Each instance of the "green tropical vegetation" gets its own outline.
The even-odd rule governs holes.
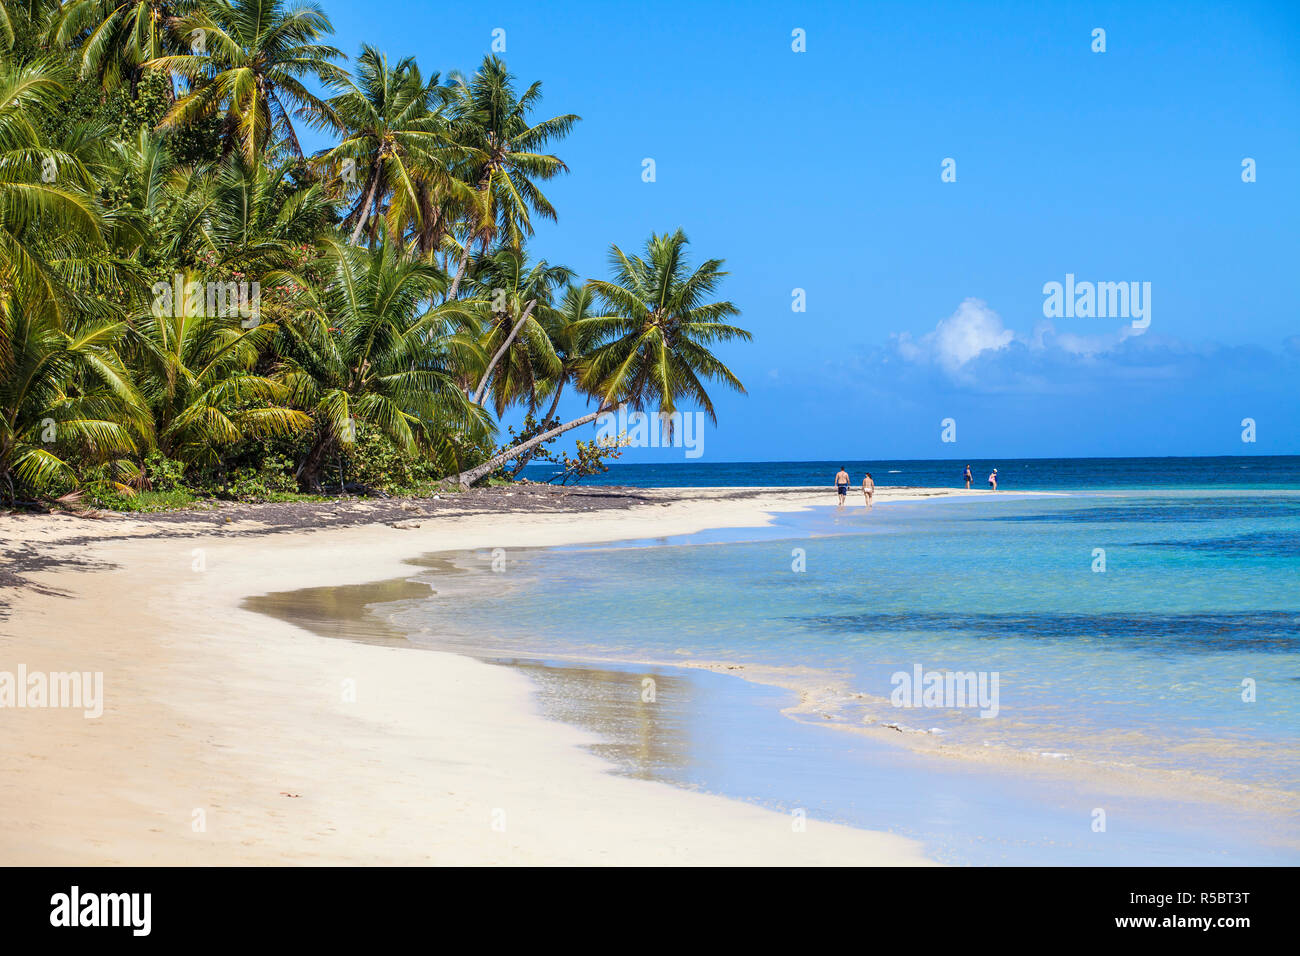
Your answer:
[[[0,501],[31,504],[69,498],[125,509],[180,506],[201,499],[277,500],[342,493],[412,494],[518,477],[529,461],[552,461],[562,481],[600,470],[615,446],[580,440],[572,457],[547,446],[617,407],[668,414],[693,408],[715,417],[710,388],[744,389],[714,350],[749,337],[720,293],[722,261],[691,262],[681,229],[651,236],[636,253],[610,246],[610,275],[586,280],[532,248],[535,222],[559,218],[544,190],[569,169],[557,153],[581,117],[542,109],[542,83],[521,84],[495,55],[470,72],[438,73],[364,44],[353,61],[334,46],[328,15],[316,4],[265,0],[0,0]],[[556,417],[564,397],[586,399],[586,411],[567,422]],[[302,145],[304,129],[330,144],[309,154]],[[510,414],[523,416],[519,430],[501,427]]]

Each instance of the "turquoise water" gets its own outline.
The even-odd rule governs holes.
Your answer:
[[[788,686],[807,688],[817,699],[809,719],[855,728],[891,723],[954,748],[1107,768],[1124,767],[1164,772],[1181,787],[1190,774],[1213,789],[1260,788],[1295,796],[1300,777],[1300,492],[1218,490],[904,502],[782,515],[771,528],[606,546],[509,553],[502,571],[482,586],[408,606],[396,619],[445,643],[481,652],[608,661],[733,662],[772,668]],[[898,707],[890,699],[895,673],[922,671],[998,674],[997,716],[985,718],[976,707]]]

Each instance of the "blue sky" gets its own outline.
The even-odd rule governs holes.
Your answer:
[[[1300,325],[1296,291],[1300,245],[1300,3],[587,3],[458,5],[324,0],[340,47],[353,57],[364,40],[397,57],[413,53],[426,71],[472,70],[504,28],[507,64],[522,82],[543,81],[545,115],[575,111],[584,121],[555,148],[572,172],[545,187],[561,218],[538,229],[532,254],[604,277],[609,244],[638,248],[651,232],[684,228],[698,257],[725,257],[730,275],[722,293],[739,306],[755,341],[723,352],[750,394],[714,393],[721,425],[705,434],[705,460],[1300,453]],[[1151,283],[1150,326],[1138,332],[1125,317],[1045,318],[1043,286],[1070,273],[1080,281]],[[630,449],[622,461],[680,461],[682,449]],[[940,442],[944,418],[956,419],[957,445]],[[1241,442],[1243,418],[1255,419],[1257,442]],[[806,312],[791,311],[794,288],[806,289]],[[940,181],[945,158],[956,160],[956,182]],[[1257,181],[1242,182],[1242,160],[1255,160]],[[656,182],[642,182],[644,158],[656,160]],[[1094,28],[1105,29],[1106,52],[1092,52]],[[806,31],[806,52],[791,51],[794,29]]]

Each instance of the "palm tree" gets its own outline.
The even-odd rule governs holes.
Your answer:
[[[164,69],[186,80],[188,89],[162,120],[165,127],[183,126],[200,118],[224,113],[224,152],[238,151],[250,166],[278,134],[291,155],[301,157],[302,153],[290,116],[293,109],[307,109],[318,115],[330,115],[329,106],[307,88],[302,80],[313,77],[327,84],[343,83],[347,74],[330,60],[344,56],[338,49],[317,42],[332,31],[332,25],[319,6],[311,2],[289,8],[283,0],[207,0],[178,28],[190,39],[191,53],[159,56],[144,65]]]
[[[138,452],[150,429],[148,412],[115,348],[125,332],[126,323],[100,316],[80,315],[75,321],[63,319],[44,296],[28,289],[0,302],[0,479],[11,503],[21,494],[47,494],[76,486],[76,458],[102,463]]]
[[[554,221],[556,212],[537,184],[568,170],[557,156],[537,152],[551,140],[565,137],[581,118],[572,113],[534,122],[530,115],[541,100],[541,83],[535,81],[520,96],[515,93],[513,78],[500,58],[488,55],[471,80],[457,79],[452,124],[457,147],[454,169],[459,179],[474,189],[475,196],[457,271],[447,298],[455,299],[469,262],[472,247],[476,242],[483,253],[498,235],[502,244],[518,249],[526,236],[532,235],[531,213]]]
[[[582,323],[592,317],[595,298],[590,285],[586,283],[579,285],[571,284],[566,287],[559,306],[550,310],[543,322],[547,337],[552,344],[560,365],[560,372],[549,378],[536,382],[536,394],[530,402],[530,407],[535,406],[540,399],[549,398],[549,404],[538,424],[545,430],[559,423],[556,416],[560,400],[568,384],[575,380],[587,345]],[[519,453],[512,471],[512,477],[518,477],[539,449],[535,448]]]
[[[327,197],[321,184],[295,185],[292,181],[292,169],[286,165],[272,166],[262,163],[246,164],[240,155],[232,155],[221,164],[215,174],[199,171],[207,186],[206,212],[194,238],[206,261],[252,274],[261,274],[269,270],[287,268],[292,248],[313,242],[333,219],[333,205]]]
[[[60,0],[23,0],[19,2],[12,0],[0,0],[0,50],[8,51],[13,49],[20,35],[31,35],[44,28],[58,14],[60,7]]]
[[[195,282],[200,295],[167,296],[166,307],[152,307],[137,323],[131,334],[138,365],[145,370],[144,392],[156,421],[158,447],[165,455],[188,464],[219,465],[223,450],[247,437],[286,437],[301,433],[311,426],[310,415],[283,406],[290,392],[285,385],[256,372],[259,356],[270,347],[279,331],[273,323],[263,322],[246,329],[237,314],[221,314],[209,309],[201,275],[182,272],[182,289]]]
[[[74,48],[73,59],[80,79],[96,78],[104,90],[113,90],[126,80],[134,91],[146,63],[161,57],[177,48],[175,30],[181,16],[194,0],[72,0],[64,4],[52,22],[48,40],[61,47]]]
[[[143,240],[146,222],[137,209],[119,202],[102,187],[117,174],[115,162],[118,157],[109,140],[106,126],[98,120],[74,121],[44,147],[45,156],[58,155],[65,158],[65,165],[85,177],[83,182],[72,181],[71,187],[93,204],[97,228],[66,230],[40,218],[31,233],[33,247],[51,278],[50,289],[58,291],[54,301],[60,310],[96,308],[91,302],[112,303],[119,311],[128,307],[133,294],[144,290],[144,274],[132,254]],[[42,180],[48,177],[50,168],[42,170]]]
[[[554,345],[561,364],[561,373],[542,385],[550,392],[551,401],[543,420],[553,419],[566,384],[576,379],[582,358],[588,348],[587,341],[590,337],[590,327],[585,321],[593,317],[592,311],[596,304],[593,290],[589,282],[581,285],[570,284],[566,287],[560,306],[552,311],[546,333]]]
[[[436,249],[438,236],[447,229],[440,205],[422,202],[425,191],[447,192],[460,185],[447,172],[447,157],[438,154],[448,146],[447,122],[441,112],[451,91],[439,85],[437,74],[426,82],[413,58],[405,58],[390,67],[386,54],[365,45],[358,60],[356,81],[348,80],[341,91],[327,101],[330,113],[314,116],[317,125],[338,131],[343,141],[318,155],[317,162],[336,170],[344,170],[357,189],[356,200],[342,223],[351,230],[351,242],[357,242],[364,229],[373,240],[381,213],[390,212],[389,231],[397,231],[409,222],[417,233],[425,234],[424,245]]]
[[[299,319],[286,327],[283,362],[276,376],[290,388],[292,405],[310,411],[316,427],[313,445],[297,471],[301,486],[316,490],[329,455],[354,440],[357,422],[373,424],[407,455],[434,449],[458,432],[476,438],[486,435],[488,426],[482,411],[471,404],[457,382],[463,365],[482,358],[473,340],[454,332],[448,307],[426,308],[445,280],[442,272],[432,265],[411,261],[382,228],[378,244],[371,248],[352,246],[332,237],[322,241],[324,283],[310,283],[291,276],[272,276],[270,282],[295,281],[300,288]]]
[[[33,120],[57,109],[64,88],[59,79],[60,67],[47,61],[18,65],[0,58],[0,298],[16,285],[40,290],[52,300],[66,277],[51,260],[70,256],[84,246],[103,248],[100,211],[89,191],[94,182],[78,157],[44,143]]]
[[[710,350],[715,344],[752,338],[748,332],[721,320],[740,314],[731,301],[709,301],[726,273],[721,270],[722,260],[710,259],[691,271],[685,253],[688,239],[680,229],[673,234],[651,235],[643,256],[630,256],[614,245],[611,250],[612,281],[591,280],[590,286],[605,306],[606,314],[575,322],[575,331],[589,343],[578,364],[577,383],[597,404],[596,410],[523,441],[457,476],[458,484],[468,485],[528,451],[625,404],[641,410],[654,406],[659,413],[672,414],[683,400],[699,406],[716,424],[716,414],[704,382],[713,380],[742,393],[745,389],[734,373]]]
[[[194,171],[179,169],[162,133],[142,127],[129,139],[110,141],[97,177],[103,193],[112,197],[110,247],[129,253],[147,270],[161,262],[169,263],[181,260],[199,232],[209,213],[209,176],[189,174]]]
[[[535,382],[559,373],[560,362],[544,325],[549,320],[556,290],[572,280],[573,272],[562,266],[552,266],[543,260],[530,265],[522,253],[506,247],[490,257],[476,278],[479,294],[478,301],[486,315],[486,331],[481,343],[484,354],[492,356],[480,376],[472,397],[475,404],[482,404],[491,385],[498,417],[514,400],[525,396],[531,411],[535,405]]]

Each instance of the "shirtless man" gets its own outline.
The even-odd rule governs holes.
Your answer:
[[[837,507],[841,508],[844,506],[850,481],[850,476],[842,466],[835,478],[835,482],[838,495],[838,503]]]
[[[965,469],[964,475],[965,487],[968,491],[971,487],[972,479],[971,469],[968,463]]]
[[[872,506],[874,491],[874,481],[870,473],[867,472],[863,480],[862,489],[864,496],[866,509],[870,510]]]

